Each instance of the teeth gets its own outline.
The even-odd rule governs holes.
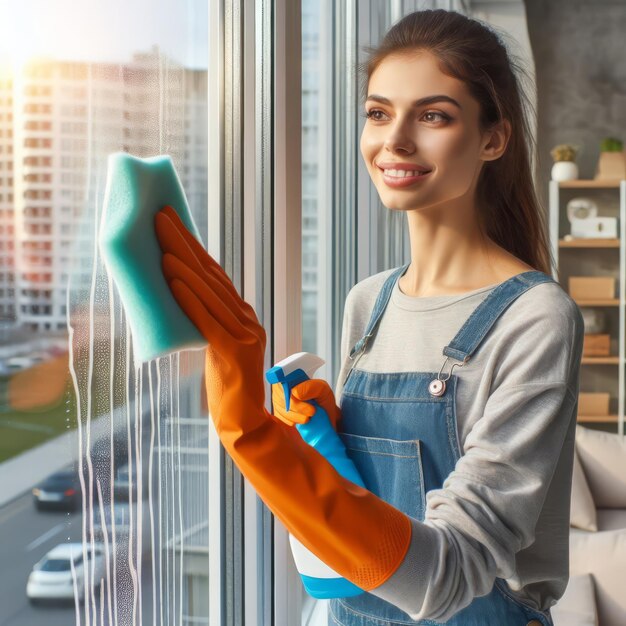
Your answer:
[[[385,175],[402,178],[409,176],[417,176],[422,175],[429,172],[413,171],[400,170],[388,169],[384,170]]]

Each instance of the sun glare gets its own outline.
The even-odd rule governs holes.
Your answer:
[[[10,25],[10,20],[7,19],[7,12],[4,3],[0,7],[0,71],[3,76],[10,75],[16,75],[20,73],[29,56],[28,45],[28,41],[18,37],[17,33],[11,32]]]

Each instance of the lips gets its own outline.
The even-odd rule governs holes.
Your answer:
[[[424,172],[431,171],[431,168],[418,164],[409,163],[391,162],[382,162],[376,164],[378,168],[382,171],[390,169],[398,170],[413,171],[417,171]]]
[[[382,174],[382,178],[385,184],[389,187],[396,189],[413,186],[428,178],[432,172],[432,171],[421,173],[417,175],[394,176],[387,174],[383,171]]]

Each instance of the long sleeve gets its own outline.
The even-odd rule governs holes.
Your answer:
[[[387,581],[369,592],[404,610],[413,620],[428,619],[446,621],[477,597],[490,593],[496,577],[507,579],[515,576],[516,554],[534,544],[538,522],[550,488],[571,491],[571,471],[557,471],[558,467],[572,469],[577,405],[579,373],[584,327],[580,311],[574,302],[559,289],[557,310],[548,311],[531,298],[519,301],[519,306],[502,319],[489,357],[492,361],[487,382],[483,374],[481,385],[489,390],[482,412],[463,442],[463,454],[441,488],[427,492],[424,523],[413,519],[411,544],[403,562]],[[345,370],[346,348],[363,329],[352,329],[347,317],[349,310],[343,315],[342,356]],[[567,532],[567,526],[560,525],[554,532]]]

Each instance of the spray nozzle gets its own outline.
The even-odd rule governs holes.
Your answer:
[[[325,361],[316,355],[308,352],[298,352],[280,361],[273,367],[266,372],[266,378],[270,384],[282,383],[286,402],[286,409],[289,410],[291,389],[298,384],[311,378],[314,374]]]

